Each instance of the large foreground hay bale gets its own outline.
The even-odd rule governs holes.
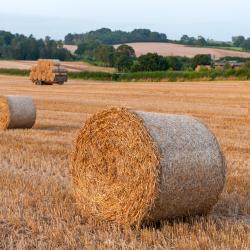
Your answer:
[[[101,220],[106,220],[128,225],[182,216],[208,213],[218,200],[218,198],[224,187],[226,167],[223,156],[216,139],[206,126],[196,119],[187,116],[169,115],[130,111],[124,108],[112,108],[96,114],[87,120],[86,124],[79,132],[72,155],[71,172],[75,197],[83,215]]]
[[[0,129],[6,129],[27,128],[32,128],[35,123],[36,117],[36,108],[33,101],[31,97],[21,96],[0,96]]]

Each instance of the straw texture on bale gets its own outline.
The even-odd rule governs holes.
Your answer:
[[[28,128],[32,128],[35,123],[36,119],[36,108],[33,101],[31,97],[21,96],[0,96],[0,129],[7,129]]]
[[[72,156],[71,170],[73,188],[77,203],[83,214],[88,217],[93,217],[99,220],[113,221],[119,224],[130,225],[183,216],[208,213],[218,200],[219,196],[223,189],[225,183],[226,165],[216,139],[206,126],[196,119],[187,116],[169,115],[130,111],[124,108],[112,108],[96,114],[88,119],[84,127],[79,131]]]

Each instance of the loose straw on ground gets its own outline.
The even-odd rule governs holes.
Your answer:
[[[72,155],[71,170],[73,188],[77,203],[84,216],[125,225],[131,225],[146,222],[150,222],[182,216],[202,214],[208,213],[217,202],[225,183],[226,164],[216,139],[206,126],[196,119],[187,116],[167,115],[155,113],[133,112],[123,108],[112,108],[96,114],[89,118],[78,134]]]

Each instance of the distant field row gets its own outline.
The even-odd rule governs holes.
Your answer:
[[[211,54],[212,58],[217,59],[224,57],[235,57],[250,58],[250,53],[238,51],[227,48],[223,49],[213,48],[209,48],[191,47],[177,44],[165,43],[131,43],[127,45],[132,46],[135,50],[137,56],[145,54],[149,52],[153,53],[157,53],[164,56],[180,56],[193,57],[198,54]],[[81,62],[74,62],[62,62],[62,67],[66,68],[70,72],[102,72],[113,73],[115,70],[112,68],[95,66],[87,63]],[[0,60],[0,69],[10,69],[29,70],[37,61],[7,60]],[[64,46],[73,53],[77,47],[73,45]],[[118,45],[114,46],[117,47]]]
[[[239,48],[235,47],[225,47],[219,48],[207,47],[207,48],[187,46],[178,44],[168,43],[128,43],[129,46],[133,47],[135,51],[137,56],[139,56],[150,52],[153,53],[157,53],[164,56],[174,56],[193,57],[198,54],[211,54],[213,58],[218,59],[224,57],[235,57],[250,58],[250,53],[246,52],[241,52],[243,51]],[[64,45],[64,48],[68,49],[72,54],[76,51],[77,47],[76,45]],[[114,47],[116,48],[120,45],[116,45]]]
[[[164,56],[178,56],[193,57],[198,54],[211,54],[212,58],[218,59],[224,57],[235,57],[250,58],[250,53],[231,50],[227,48],[223,49],[215,48],[208,48],[194,47],[186,46],[178,44],[166,43],[129,43],[128,45],[132,46],[133,47],[135,51],[137,56],[139,56],[145,54],[149,52],[153,53],[157,53]],[[116,47],[118,46],[117,44]]]
[[[153,82],[158,82],[162,81],[171,82],[199,81],[204,81],[227,80],[250,80],[250,70],[247,68],[243,68],[239,69],[231,69],[223,70],[217,69],[201,71],[198,72],[194,71],[169,71],[147,72],[124,73],[106,72],[68,72],[69,79],[89,80],[104,81],[111,81],[136,82],[142,81]],[[0,69],[0,75],[24,76],[28,78],[29,74],[29,70],[11,69]]]
[[[61,66],[65,68],[70,72],[80,72],[85,71],[94,72],[98,71],[99,72],[112,72],[115,70],[114,69],[106,67],[100,67],[91,65],[87,63],[81,62],[63,62],[62,61]],[[13,69],[26,70],[30,70],[31,67],[36,64],[36,61],[30,61],[16,60],[18,61],[12,60],[0,60],[0,69]]]

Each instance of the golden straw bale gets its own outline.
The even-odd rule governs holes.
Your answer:
[[[0,96],[0,129],[4,129],[7,128],[10,122],[10,116],[8,103],[6,97]]]
[[[0,129],[6,129],[27,128],[32,128],[35,123],[36,117],[36,108],[33,101],[31,97],[21,96],[0,96]]]
[[[60,66],[60,60],[55,60],[39,59],[36,66],[33,66],[31,69],[30,76],[30,80],[35,81],[40,80],[38,81],[49,82],[54,82],[58,76],[62,76],[67,77],[67,71],[65,68],[61,67]]]
[[[186,116],[168,115],[155,113],[135,112],[122,108],[111,108],[98,113],[89,118],[77,135],[70,165],[70,171],[72,178],[72,186],[77,203],[84,216],[114,222],[125,225],[131,225],[183,216],[207,214],[217,202],[225,183],[226,165],[216,138],[204,124],[194,118]]]

